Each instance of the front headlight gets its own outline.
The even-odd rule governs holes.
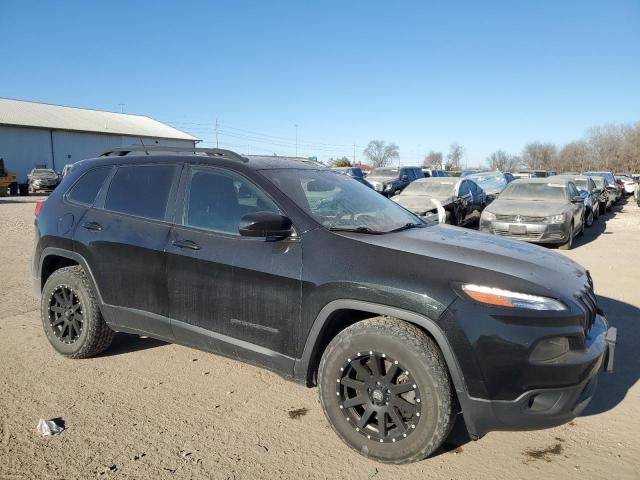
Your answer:
[[[481,216],[481,220],[487,221],[490,222],[495,220],[496,219],[496,215],[493,213],[485,209],[482,213]]]
[[[462,284],[461,287],[465,294],[474,300],[484,304],[501,307],[522,308],[541,311],[563,311],[568,309],[562,302],[551,298],[510,291],[492,287],[472,284]]]
[[[553,224],[560,224],[565,222],[565,216],[564,214],[560,214],[558,215],[554,215],[546,217],[546,223]]]
[[[384,189],[385,191],[389,191],[393,189],[393,185],[391,182],[390,184],[386,184],[384,185]]]

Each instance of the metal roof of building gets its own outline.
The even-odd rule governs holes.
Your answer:
[[[198,138],[145,116],[79,108],[2,98],[0,98],[0,125],[6,125],[74,131],[120,135],[124,135],[195,141],[200,141]]]

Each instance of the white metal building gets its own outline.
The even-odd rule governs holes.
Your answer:
[[[146,145],[184,147],[194,147],[200,139],[145,116],[94,110],[0,98],[0,158],[4,158],[6,170],[16,173],[18,183],[26,183],[28,172],[37,165],[44,165],[57,171],[61,171],[65,165],[87,158],[95,157],[110,148],[125,147],[133,145]]]

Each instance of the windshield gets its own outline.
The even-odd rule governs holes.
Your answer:
[[[32,172],[34,176],[57,176],[57,175],[53,170],[49,169],[36,169]]]
[[[368,178],[381,178],[398,177],[399,173],[399,168],[377,168],[371,172],[368,176]]]
[[[490,172],[486,174],[476,174],[469,177],[482,188],[485,192],[502,191],[506,187],[508,183],[505,177],[502,173],[498,172]]]
[[[584,191],[588,191],[589,190],[588,181],[585,179],[574,179],[574,182],[577,188]]]
[[[404,227],[408,224],[422,225],[425,223],[412,213],[366,186],[343,175],[336,175],[328,170],[296,169],[274,169],[261,172],[293,201],[323,226],[331,229],[366,230],[376,233],[383,233]]]
[[[410,184],[404,189],[400,195],[404,196],[411,195],[426,195],[434,197],[452,196],[454,192],[455,183],[435,181],[417,181]]]
[[[519,199],[542,200],[566,200],[565,189],[565,185],[558,183],[512,183],[504,190],[500,196],[501,199]]]
[[[615,180],[610,177],[610,176],[611,175],[606,172],[587,172],[582,175],[584,175],[594,177],[600,177],[604,179],[608,185],[612,185],[614,182],[611,180]]]

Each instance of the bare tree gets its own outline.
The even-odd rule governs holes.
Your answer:
[[[439,169],[443,168],[443,156],[442,152],[436,152],[432,150],[425,156],[423,162],[423,166],[430,168]]]
[[[371,140],[362,153],[369,159],[370,164],[375,168],[386,166],[393,160],[399,158],[399,147],[393,143],[386,144],[383,140]]]
[[[491,169],[502,171],[500,172],[508,172],[512,171],[518,167],[520,162],[520,158],[512,155],[508,154],[502,150],[498,150],[492,153],[487,159]]]
[[[556,168],[557,164],[557,147],[550,143],[533,142],[528,144],[524,147],[522,156],[524,161],[528,168],[532,169],[551,170]]]
[[[464,146],[459,145],[456,141],[450,145],[450,150],[447,156],[447,162],[446,166],[448,170],[460,170],[461,161],[464,155],[465,151]]]
[[[594,164],[590,146],[585,140],[580,140],[569,143],[562,147],[558,154],[558,162],[556,170],[561,171],[576,172],[580,172],[588,170],[592,168]]]

